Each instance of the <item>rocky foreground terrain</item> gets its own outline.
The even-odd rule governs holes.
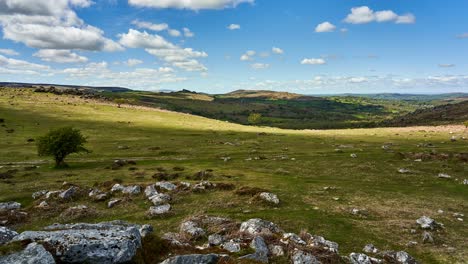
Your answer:
[[[162,254],[167,257],[162,263],[167,264],[202,263],[267,263],[282,263],[281,260],[295,264],[320,263],[349,263],[358,264],[391,263],[411,264],[418,262],[405,251],[381,251],[371,244],[365,245],[362,251],[344,256],[340,255],[338,243],[329,240],[319,235],[311,234],[304,230],[300,234],[290,233],[266,219],[255,218],[242,222],[222,217],[205,215],[192,216],[180,222],[179,233],[169,232],[164,233],[161,238],[155,236],[151,225],[138,225],[119,220],[97,223],[55,224],[45,227],[39,231],[26,231],[18,233],[8,226],[26,219],[28,215],[50,210],[59,204],[65,204],[83,196],[95,202],[104,203],[110,208],[118,204],[129,196],[143,195],[154,205],[148,208],[147,214],[149,218],[164,217],[171,213],[171,195],[187,192],[205,192],[226,186],[204,181],[193,185],[186,182],[174,183],[163,181],[146,186],[114,184],[111,188],[96,188],[88,189],[65,182],[63,190],[42,190],[32,194],[36,207],[29,210],[22,210],[21,204],[13,201],[0,203],[0,218],[1,222],[0,233],[0,245],[20,244],[23,250],[0,257],[0,264],[23,263],[39,263],[43,264],[62,263],[121,263],[136,262],[158,244],[164,247]],[[443,229],[443,225],[425,215],[415,221],[413,232],[421,233],[422,243],[430,243],[433,239],[431,233]],[[255,196],[259,201],[273,205],[281,203],[279,197],[272,193],[259,191]],[[89,215],[92,209],[84,205],[70,207],[62,213],[66,215]],[[117,160],[115,164],[121,164],[125,161]],[[357,209],[352,213],[357,214],[362,213]]]

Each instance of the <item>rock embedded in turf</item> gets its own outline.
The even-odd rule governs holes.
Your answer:
[[[264,240],[261,236],[256,236],[251,242],[250,247],[255,250],[255,253],[246,255],[239,258],[242,259],[250,259],[255,261],[264,263],[268,263],[268,260],[269,250]]]
[[[291,263],[296,264],[321,264],[321,262],[313,255],[311,253],[296,249],[291,256]]]
[[[122,201],[121,199],[113,199],[109,201],[108,204],[108,208],[110,208],[114,207],[114,206]]]
[[[139,229],[139,230],[141,237],[145,237],[151,234],[154,230],[153,226],[149,225],[150,224],[146,224],[142,225]]]
[[[117,192],[121,191],[120,192],[124,190],[122,189],[126,188],[122,185],[120,184],[116,184],[111,188],[111,192]]]
[[[280,203],[280,201],[276,194],[271,193],[267,192],[263,192],[259,194],[259,197],[265,201],[271,203],[276,204],[276,205]]]
[[[133,195],[137,195],[137,194],[141,193],[141,187],[137,185],[134,185],[125,187],[124,188],[121,193]]]
[[[18,234],[17,232],[6,227],[0,226],[0,245],[7,243],[13,239]]]
[[[445,173],[439,173],[438,176],[438,178],[448,179],[453,178],[451,176]]]
[[[279,245],[270,245],[268,246],[270,253],[271,251],[271,255],[278,257],[279,256],[284,256],[285,254],[285,252],[283,246]]]
[[[379,251],[378,250],[373,244],[367,244],[363,249],[363,251],[366,253],[375,254]]]
[[[434,243],[434,240],[430,232],[424,231],[422,235],[422,239],[423,243]]]
[[[222,246],[223,249],[232,253],[235,253],[240,251],[241,250],[240,243],[235,241],[236,240],[230,240],[230,241],[223,243]]]
[[[117,221],[94,224],[77,224],[55,225],[46,227],[47,231],[26,231],[15,237],[14,241],[47,241],[49,251],[56,257],[59,262],[70,263],[125,263],[132,260],[141,244],[141,237],[138,225],[124,224]]]
[[[351,264],[372,264],[376,262],[372,262],[371,258],[368,256],[364,254],[360,253],[351,253],[349,256],[349,257]],[[378,261],[377,263],[379,263]]]
[[[32,198],[34,199],[38,199],[46,195],[49,192],[46,190],[42,190],[40,191],[35,192],[32,194]]]
[[[434,219],[431,218],[426,216],[423,216],[416,220],[417,225],[418,223],[422,229],[428,229],[433,230],[437,228],[441,227],[441,224],[437,223]]]
[[[169,213],[169,212],[171,208],[170,204],[162,204],[164,205],[155,206],[151,206],[149,209],[148,214],[151,216],[158,216],[163,215]]]
[[[398,169],[398,172],[402,174],[405,174],[410,173],[410,170],[405,168],[402,168]]]
[[[257,218],[253,219],[250,219],[242,223],[240,227],[240,232],[242,232],[250,235],[269,234],[278,234],[282,232],[280,228],[275,224],[271,222]]]
[[[181,255],[172,257],[167,259],[160,263],[161,264],[189,264],[193,263],[200,264],[217,264],[218,262],[221,258],[219,255],[215,254],[202,255],[198,254],[194,254],[190,255]]]
[[[293,244],[294,245],[302,245],[304,246],[308,244],[303,240],[296,234],[292,233],[286,233],[284,234],[283,235],[283,239],[282,237],[281,242],[285,244],[289,244],[291,241]]]
[[[51,253],[45,250],[45,249],[42,245],[35,243],[30,243],[23,251],[4,256],[0,256],[0,264],[54,264],[56,263]]]
[[[177,186],[170,182],[157,182],[155,185],[160,188],[168,191],[172,191],[176,189],[177,187]]]
[[[217,246],[221,245],[224,241],[225,240],[223,236],[219,234],[213,234],[208,236],[208,244],[211,246]]]
[[[151,184],[146,187],[144,192],[146,197],[148,198],[157,194],[158,194],[158,193],[153,184]]]
[[[192,239],[195,240],[204,236],[205,236],[206,232],[205,230],[198,226],[198,224],[193,221],[184,221],[186,222],[182,222],[180,226],[180,232],[189,236],[191,240]]]
[[[43,201],[36,207],[44,209],[49,208],[49,203],[48,205],[47,201]]]
[[[17,202],[11,201],[10,202],[6,202],[0,203],[0,212],[4,211],[15,210],[20,209],[21,208],[21,204]]]
[[[70,199],[74,197],[77,193],[79,189],[77,188],[79,187],[72,186],[71,187],[64,191],[59,194],[59,197],[63,199]]]
[[[383,254],[385,260],[390,263],[409,264],[417,264],[416,260],[410,255],[407,252],[403,251],[393,252],[395,251],[388,251]]]
[[[339,246],[338,243],[331,241],[325,239],[324,237],[320,236],[313,236],[312,239],[311,244],[314,246],[319,246],[324,248],[331,252],[338,253]]]
[[[357,158],[358,157],[357,154],[353,153],[349,155],[351,156],[349,157],[353,158]]]
[[[159,193],[154,195],[150,197],[149,198],[149,199],[155,206],[164,204],[168,203],[171,199],[171,198],[172,197],[167,194]]]

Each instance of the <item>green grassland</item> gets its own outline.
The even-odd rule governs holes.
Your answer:
[[[13,200],[21,202],[31,217],[14,227],[19,230],[36,229],[57,222],[97,221],[119,219],[132,222],[152,224],[158,234],[170,231],[176,231],[181,220],[193,214],[207,214],[225,216],[240,220],[259,217],[276,223],[288,231],[299,232],[303,229],[339,243],[341,253],[360,252],[366,243],[373,243],[380,249],[406,250],[423,263],[462,263],[468,259],[468,223],[457,220],[452,214],[456,212],[468,214],[468,188],[460,182],[468,176],[467,162],[454,158],[416,161],[402,157],[409,152],[431,152],[454,154],[468,153],[468,141],[462,140],[451,142],[450,137],[468,137],[468,131],[461,125],[438,127],[354,129],[334,130],[288,130],[276,128],[247,126],[191,115],[137,106],[124,105],[121,109],[114,104],[66,95],[61,96],[20,89],[0,89],[0,117],[5,120],[0,130],[0,172],[12,169],[18,170],[13,178],[0,180],[0,202]],[[176,181],[185,181],[198,171],[212,169],[214,175],[211,181],[235,184],[236,188],[246,186],[263,188],[278,194],[282,204],[274,207],[252,201],[250,197],[236,195],[233,190],[221,190],[202,193],[181,193],[174,197],[172,214],[166,217],[150,219],[145,214],[150,205],[143,195],[128,198],[125,202],[109,210],[104,203],[91,202],[87,197],[65,204],[58,203],[56,209],[44,212],[34,208],[37,202],[30,197],[33,192],[44,189],[53,190],[61,189],[64,181],[84,187],[91,187],[110,181],[121,181],[125,184],[148,184],[156,182],[152,177],[159,167],[173,173],[175,167],[185,167]],[[49,129],[70,125],[80,129],[88,138],[89,154],[73,154],[68,159],[70,169],[54,169],[52,160],[37,156],[35,144],[26,140],[45,134]],[[421,231],[413,235],[409,229],[416,228],[415,219],[427,214],[446,226],[442,231],[434,232],[435,244],[421,244]],[[61,210],[76,204],[85,204],[95,209],[94,214],[69,218],[61,216]],[[124,167],[118,170],[107,169],[114,159],[131,159],[137,161],[135,168]],[[151,94],[131,93],[126,96],[138,96],[140,100],[153,102]],[[353,208],[367,209],[368,216],[357,216],[350,213]],[[237,104],[221,103],[223,109],[236,109]],[[451,175],[452,179],[438,179],[437,175],[442,172]],[[201,100],[192,103],[200,107],[212,107]],[[399,167],[411,169],[409,174],[398,174]],[[433,143],[433,148],[419,147],[418,143]],[[418,245],[409,248],[405,245],[410,241],[418,241]],[[40,165],[37,170],[24,170],[30,165]],[[382,150],[382,145],[392,143],[391,150]],[[221,157],[231,157],[230,161],[224,162]],[[351,158],[350,153],[356,153],[358,158]],[[117,149],[124,144],[129,149]],[[327,191],[323,187],[337,187]]]

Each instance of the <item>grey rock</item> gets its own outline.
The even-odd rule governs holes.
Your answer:
[[[160,263],[163,264],[215,264],[219,262],[220,256],[216,254],[201,255],[199,254],[195,254],[191,255],[185,255],[175,256],[167,259]]]
[[[103,192],[98,189],[92,189],[87,195],[95,201],[103,201],[107,199],[108,197],[108,193]]]
[[[21,208],[21,204],[17,202],[9,201],[11,202],[6,202],[0,203],[0,212],[4,211],[15,210],[20,209]]]
[[[74,186],[71,186],[71,187],[64,191],[59,194],[59,197],[63,199],[70,199],[74,197],[77,194],[78,188]]]
[[[402,264],[415,264],[417,263],[415,259],[406,252],[404,251],[400,251],[396,252],[390,251],[391,252],[386,252],[384,253],[384,257],[386,260],[390,260],[397,263]]]
[[[62,191],[50,191],[46,193],[46,199],[49,199],[53,197],[57,197],[61,192]]]
[[[164,234],[163,233],[162,239],[169,241],[172,245],[183,247],[181,246],[189,246],[189,244],[187,243],[182,242],[183,239],[179,233],[175,233],[169,232]]]
[[[166,214],[170,211],[171,207],[169,204],[163,204],[165,205],[154,206],[150,207],[148,213],[151,216],[157,216]]]
[[[32,198],[34,199],[37,199],[42,197],[48,193],[48,191],[46,190],[43,190],[35,192],[32,194]]]
[[[211,246],[217,246],[221,245],[224,241],[224,237],[222,235],[216,234],[211,234],[213,235],[208,236],[208,244]]]
[[[156,186],[162,189],[164,189],[168,191],[172,191],[176,189],[177,187],[177,186],[170,182],[158,182],[157,181]]]
[[[152,226],[148,224],[145,224],[139,228],[139,230],[141,237],[145,237],[150,234],[153,233],[154,230]]]
[[[122,201],[121,199],[113,199],[109,201],[108,204],[108,208],[110,208],[114,207],[114,206]]]
[[[122,189],[122,193],[127,194],[133,195],[137,195],[137,194],[141,193],[141,187],[137,185],[132,185],[134,186],[129,186],[125,187]]]
[[[265,201],[275,204],[279,204],[280,202],[280,201],[276,194],[271,193],[267,192],[263,192],[259,194],[259,197]]]
[[[120,191],[120,192],[124,190],[122,189],[126,188],[122,185],[120,184],[116,184],[111,188],[111,192],[116,192]]]
[[[44,209],[49,207],[49,203],[48,205],[47,201],[43,201],[36,207]]]
[[[402,174],[405,174],[410,173],[410,170],[405,168],[402,168],[398,169],[398,172]]]
[[[280,228],[275,224],[271,222],[257,218],[253,219],[250,219],[242,223],[240,227],[240,232],[243,232],[252,235],[257,235],[262,233],[271,234],[277,234],[282,232]]]
[[[269,245],[269,250],[273,256],[284,256],[285,254],[284,248],[280,245]]]
[[[155,185],[148,185],[145,189],[145,196],[148,198],[153,196],[159,193],[157,191],[154,186]]]
[[[0,245],[7,243],[13,239],[18,233],[6,227],[0,226]]]
[[[464,179],[463,181],[463,185],[468,185],[468,179]]]
[[[257,261],[257,262],[268,263],[268,260],[269,250],[263,238],[259,236],[256,236],[252,241],[250,245],[251,248],[255,249],[255,253],[247,255],[240,257],[240,259],[249,259]]]
[[[422,239],[423,243],[434,243],[434,240],[430,232],[424,231],[422,235]]]
[[[357,154],[353,153],[349,155],[351,156],[349,157],[353,158],[357,158],[358,157]]]
[[[59,224],[54,225],[44,228],[49,231],[26,231],[15,237],[14,241],[24,241],[43,242],[48,244],[50,252],[61,262],[70,263],[122,263],[129,262],[134,256],[138,248],[141,247],[141,235],[136,225],[124,224],[118,221],[95,224],[88,224],[84,223],[63,225]]]
[[[445,173],[439,173],[438,176],[438,178],[447,179],[453,178],[451,176]]]
[[[375,254],[379,251],[378,250],[373,244],[367,244],[363,249],[363,251],[366,253]]]
[[[232,253],[239,252],[241,250],[240,243],[237,242],[233,240],[231,240],[222,244],[222,248]]]
[[[331,241],[325,239],[324,237],[320,236],[314,236],[312,240],[312,245],[317,246],[323,247],[331,252],[338,253],[338,249],[339,247],[338,243]]]
[[[35,243],[30,243],[23,251],[5,256],[0,256],[0,264],[54,264],[56,263],[52,255],[47,251],[45,249],[42,245]]]
[[[432,218],[425,216],[423,216],[416,220],[417,225],[418,223],[422,229],[428,229],[433,230],[441,226],[442,225],[438,223],[433,219]]]
[[[302,245],[306,245],[307,243],[303,240],[296,234],[292,233],[287,233],[283,234],[283,239],[282,237],[281,242],[286,243],[284,244],[289,244],[291,241],[293,244]]]
[[[198,224],[192,221],[186,221],[180,224],[180,232],[189,236],[190,236],[191,239],[197,239],[205,235],[206,234],[205,230],[199,227]]]
[[[171,197],[167,194],[159,193],[150,197],[149,199],[155,206],[164,204],[168,203],[171,199]]]
[[[291,262],[294,264],[320,264],[321,262],[317,260],[317,258],[310,253],[299,250],[295,250],[292,255],[291,258]]]
[[[351,253],[349,256],[351,263],[352,264],[372,264],[371,258],[368,256],[364,254],[360,253]]]

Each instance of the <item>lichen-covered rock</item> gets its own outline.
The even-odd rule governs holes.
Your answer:
[[[111,192],[119,192],[119,191],[121,192],[125,187],[123,185],[119,184],[115,184],[111,189]]]
[[[46,197],[44,198],[49,199],[55,197],[56,197],[63,191],[49,191],[46,193]]]
[[[5,256],[0,256],[0,264],[54,264],[56,263],[53,257],[43,246],[36,243],[30,243],[23,251]]]
[[[145,224],[139,228],[139,230],[141,237],[145,237],[150,234],[154,232],[153,226],[149,225],[150,224]]]
[[[271,222],[257,218],[253,219],[249,219],[249,220],[242,223],[240,227],[240,232],[243,232],[247,234],[254,235],[263,234],[261,233],[268,234],[277,234],[282,232],[280,228],[275,224]]]
[[[52,254],[61,262],[72,263],[122,263],[129,262],[136,253],[137,249],[141,246],[141,236],[137,225],[121,224],[118,221],[95,224],[89,224],[83,223],[77,224],[55,225],[46,227],[46,231],[26,231],[15,237],[14,241],[30,241],[44,243]]]
[[[363,251],[366,253],[375,254],[379,251],[378,250],[373,244],[367,244],[363,249]]]
[[[432,233],[430,233],[426,231],[424,231],[422,235],[422,239],[423,243],[434,243],[434,240],[431,234]]]
[[[166,214],[170,211],[171,207],[170,204],[162,204],[164,205],[154,206],[150,207],[148,212],[149,216],[158,216]]]
[[[163,264],[212,264],[216,264],[220,260],[220,256],[216,254],[201,255],[199,254],[195,254],[191,255],[185,255],[175,256],[167,259],[160,263]]]
[[[250,245],[250,247],[254,249],[255,253],[247,255],[240,257],[240,259],[250,259],[255,261],[264,263],[268,263],[268,260],[269,250],[263,238],[259,236],[256,236],[252,241]]]
[[[206,234],[205,230],[198,226],[198,224],[192,221],[186,221],[180,224],[180,232],[189,236],[191,240],[192,239],[197,239],[204,236]]]
[[[223,243],[222,246],[223,249],[232,253],[239,252],[241,250],[240,243],[233,240],[230,240],[230,241]]]
[[[6,227],[0,226],[0,245],[7,243],[13,239],[18,233]]]
[[[38,205],[35,207],[43,209],[49,208],[49,203],[48,205],[47,201],[43,201]]]
[[[224,241],[225,240],[223,236],[219,234],[213,234],[209,236],[208,237],[208,244],[211,246],[217,246],[221,245]]]
[[[276,205],[280,203],[280,201],[276,194],[271,193],[267,192],[263,192],[259,194],[259,197],[263,200],[270,203],[275,204],[277,204]]]
[[[351,262],[351,264],[373,264],[370,257],[364,254],[360,253],[351,253],[349,256],[349,258]]]
[[[400,251],[396,252],[392,251],[387,251],[389,252],[385,252],[382,254],[384,258],[387,262],[393,263],[406,264],[417,264],[417,261],[405,251]]]
[[[423,216],[416,220],[417,225],[418,223],[422,229],[428,229],[432,230],[442,226],[433,219],[432,218],[425,216]]]
[[[171,199],[171,198],[168,194],[158,193],[150,197],[149,198],[149,199],[155,206],[164,204],[168,203]]]
[[[172,245],[181,247],[184,246],[189,246],[189,244],[181,241],[183,241],[183,240],[182,236],[178,233],[168,232],[169,233],[164,233],[161,238],[171,243]]]
[[[17,202],[9,201],[11,202],[6,202],[0,203],[0,212],[4,211],[15,210],[20,209],[21,208],[21,204]]]
[[[177,187],[177,186],[170,182],[158,182],[157,181],[156,186],[160,188],[168,191],[172,191],[176,189]]]
[[[306,245],[307,243],[303,240],[296,234],[292,233],[287,233],[283,234],[283,239],[282,237],[281,242],[286,243],[284,244],[288,244],[291,242],[294,244],[302,245]]]
[[[109,201],[108,204],[108,208],[112,208],[113,207],[122,201],[121,199],[113,199]]]
[[[63,199],[70,199],[74,197],[76,195],[78,191],[78,187],[72,186],[71,187],[64,191],[59,194],[59,197]]]
[[[338,249],[339,247],[338,243],[331,241],[325,239],[324,237],[320,236],[314,236],[311,242],[312,245],[322,247],[330,251],[331,252],[338,253]]]
[[[268,246],[270,253],[271,251],[271,255],[276,256],[284,256],[285,254],[285,252],[283,246],[279,245],[270,245]]]
[[[43,190],[35,192],[32,194],[32,198],[34,199],[38,199],[42,197],[48,193],[48,191],[46,190]]]
[[[148,198],[153,196],[157,194],[158,194],[158,193],[153,184],[151,185],[149,185],[146,187],[144,192],[146,197]]]
[[[133,195],[137,195],[137,194],[141,193],[141,187],[137,185],[131,185],[133,186],[128,186],[123,188],[122,191],[122,193],[127,194]]]
[[[295,250],[292,255],[291,258],[291,262],[294,264],[321,264],[321,262],[314,256],[310,253],[299,250]]]

